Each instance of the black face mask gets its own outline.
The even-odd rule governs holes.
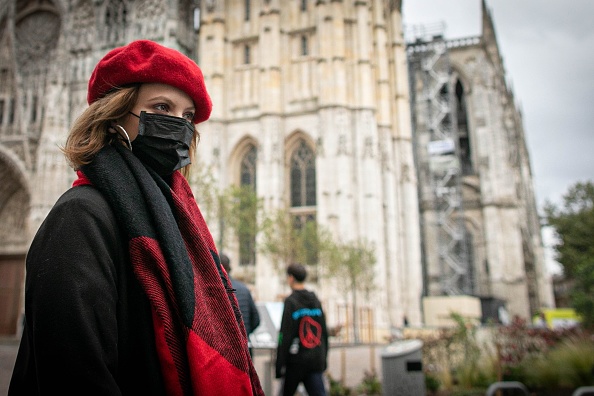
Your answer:
[[[189,153],[189,149],[194,136],[194,127],[190,122],[182,118],[158,114],[148,113],[142,111],[138,117],[135,113],[130,113],[140,119],[138,135],[131,144],[133,153],[144,163],[149,166],[161,176],[166,176],[171,174],[175,171],[191,163]]]

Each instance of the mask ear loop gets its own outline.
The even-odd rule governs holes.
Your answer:
[[[130,140],[129,136],[126,131],[121,125],[117,124],[116,124],[113,126],[122,132],[123,132],[126,138],[127,145],[130,151],[132,151],[131,141]]]

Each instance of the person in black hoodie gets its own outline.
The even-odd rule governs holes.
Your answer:
[[[324,314],[320,302],[314,293],[305,289],[304,284],[307,275],[307,271],[303,265],[295,263],[290,265],[287,270],[287,281],[292,290],[291,294],[285,299],[277,350],[276,367],[276,378],[284,378],[282,396],[293,396],[299,384],[303,383],[309,396],[326,396],[323,378],[323,372],[327,369],[328,335]]]

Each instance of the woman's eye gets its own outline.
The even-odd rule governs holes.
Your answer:
[[[165,104],[158,104],[154,106],[155,109],[159,111],[167,112],[168,110],[168,106]]]
[[[189,113],[185,113],[183,116],[183,118],[189,121],[192,121],[194,117],[194,113],[190,112]]]

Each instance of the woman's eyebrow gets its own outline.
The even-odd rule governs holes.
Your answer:
[[[176,103],[172,99],[166,96],[160,95],[156,95],[158,96],[151,97],[146,100],[150,102],[159,101],[163,101],[170,105],[174,105]],[[192,104],[184,109],[184,111],[195,111],[196,107]]]
[[[146,100],[151,101],[164,101],[170,104],[173,103],[173,100],[172,100],[166,96],[159,95],[157,96],[151,97]]]

